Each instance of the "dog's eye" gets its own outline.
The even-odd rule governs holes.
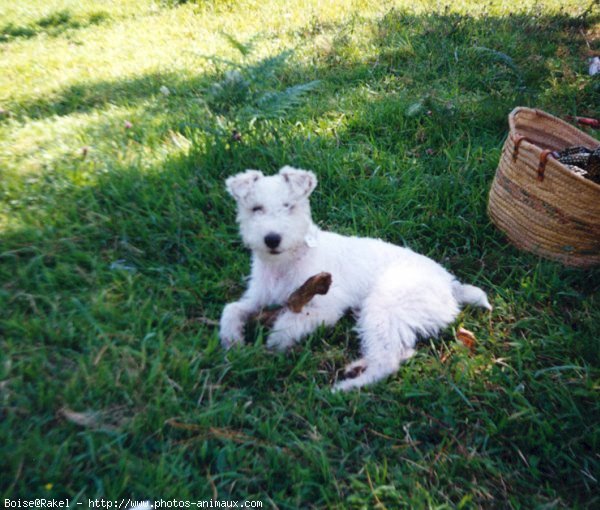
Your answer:
[[[293,204],[287,203],[287,202],[283,204],[283,207],[289,210],[290,211],[292,211],[294,208]]]
[[[264,212],[264,207],[259,205],[252,207],[252,212],[255,213],[260,212]]]

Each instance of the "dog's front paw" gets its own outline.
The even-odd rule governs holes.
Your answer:
[[[236,303],[231,303],[226,305],[221,316],[219,335],[222,347],[229,350],[233,345],[243,343],[245,315],[246,315],[239,305]]]
[[[273,331],[268,337],[266,345],[268,349],[279,351],[284,351],[288,349],[294,345],[295,341],[287,334],[283,332],[279,331]]]
[[[227,350],[234,346],[234,345],[243,343],[243,328],[237,328],[225,327],[221,326],[221,328],[219,332],[219,336],[222,347]]]
[[[243,339],[238,336],[229,335],[225,335],[221,331],[219,335],[221,345],[225,350],[229,350],[234,346],[239,344],[243,344]]]

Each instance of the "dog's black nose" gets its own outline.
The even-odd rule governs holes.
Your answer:
[[[264,237],[264,241],[267,247],[271,249],[274,249],[278,247],[281,242],[281,236],[278,234],[271,232]]]

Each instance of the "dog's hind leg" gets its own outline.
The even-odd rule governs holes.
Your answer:
[[[344,369],[344,374],[345,378],[354,378],[364,372],[368,366],[366,358],[360,358],[348,364]]]
[[[412,267],[400,264],[391,266],[380,276],[364,303],[359,314],[357,328],[360,338],[364,363],[354,362],[366,369],[356,377],[344,380],[336,384],[334,390],[347,390],[376,382],[396,372],[403,361],[411,357],[418,337],[425,337],[433,335],[452,321],[459,312],[458,303],[452,293],[451,276],[442,271],[428,272],[421,272]],[[354,368],[352,364],[348,368]]]
[[[399,368],[401,362],[411,357],[414,353],[414,345],[416,341],[416,333],[406,325],[390,319],[390,314],[383,309],[374,314],[364,314],[364,309],[359,320],[359,329],[361,336],[361,349],[363,353],[363,357],[349,364],[345,370],[345,376],[350,377],[354,373],[359,372],[356,377],[345,379],[334,385],[333,391],[346,391],[376,382],[396,372]]]
[[[398,370],[401,361],[393,362],[392,360],[382,359],[376,360],[366,360],[366,369],[359,375],[357,377],[345,379],[335,384],[333,388],[333,392],[342,391],[347,391],[367,385],[375,383],[394,373]],[[411,350],[406,352],[407,360],[415,352]]]

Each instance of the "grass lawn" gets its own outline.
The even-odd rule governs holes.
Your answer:
[[[598,508],[600,504],[600,270],[571,270],[514,249],[488,220],[485,203],[507,129],[507,114],[517,105],[538,107],[556,115],[600,116],[600,78],[588,76],[586,56],[600,53],[600,9],[590,0],[459,1],[357,0],[235,0],[177,1],[5,0],[0,2],[0,487],[2,498],[69,498],[72,508],[91,499],[260,500],[266,508]],[[325,229],[384,238],[434,257],[464,281],[486,288],[495,310],[489,314],[468,307],[450,329],[420,345],[417,355],[385,382],[347,394],[332,394],[329,389],[343,366],[356,357],[358,345],[351,318],[311,336],[289,354],[267,353],[262,329],[252,332],[247,346],[224,353],[215,326],[223,305],[241,295],[250,260],[237,235],[233,200],[224,192],[223,179],[249,167],[271,172],[286,164],[314,170],[320,183],[312,198],[314,220]],[[472,353],[454,338],[459,325],[473,331],[478,341]]]

